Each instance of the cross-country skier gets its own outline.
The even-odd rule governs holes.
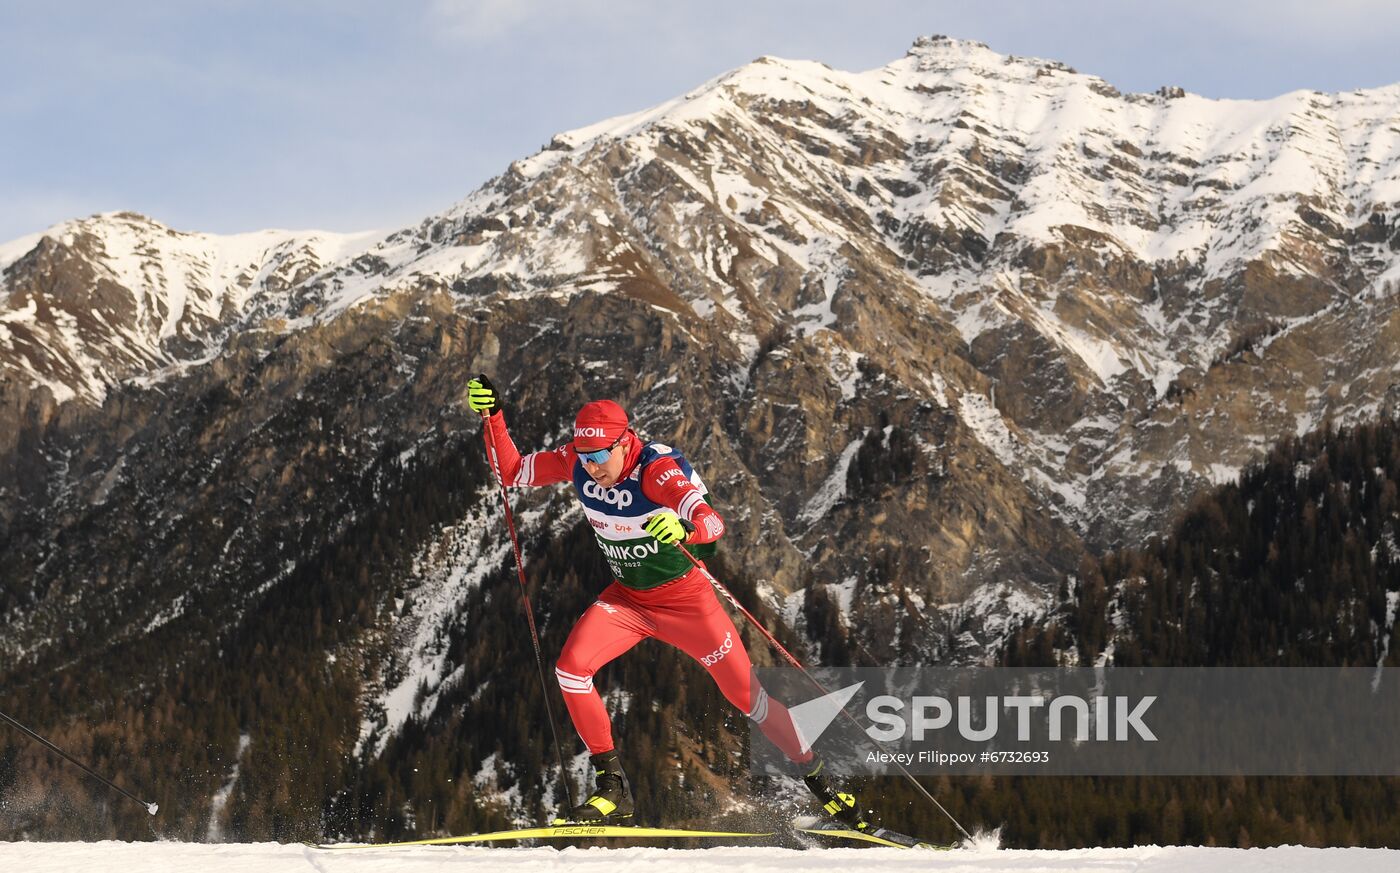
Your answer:
[[[627,413],[616,403],[605,399],[585,404],[577,414],[571,443],[521,456],[509,435],[496,390],[484,374],[468,382],[468,406],[483,415],[495,448],[502,482],[516,486],[542,486],[571,481],[615,578],[575,624],[556,663],[556,676],[573,723],[589,750],[596,777],[594,792],[570,813],[570,821],[601,823],[631,818],[634,802],[614,744],[609,717],[593,682],[596,671],[649,636],[677,647],[701,663],[729,701],[748,717],[791,761],[804,766],[805,782],[828,813],[859,831],[869,827],[851,791],[837,791],[810,750],[803,750],[786,707],[769,697],[753,677],[750,659],[737,631],[703,573],[674,543],[684,543],[698,559],[712,554],[726,524],[706,499],[707,488],[678,449],[655,442],[645,442],[630,428]]]

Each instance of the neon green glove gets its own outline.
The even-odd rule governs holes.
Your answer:
[[[694,529],[693,525],[681,519],[673,512],[667,510],[658,513],[650,517],[643,526],[645,531],[663,544],[670,544],[685,541]]]
[[[474,412],[492,414],[500,410],[499,398],[493,384],[483,373],[467,382],[468,392],[468,405]]]

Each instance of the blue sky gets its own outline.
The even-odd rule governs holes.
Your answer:
[[[0,240],[12,239],[72,217],[116,209],[138,210],[184,231],[235,232],[274,227],[347,231],[398,227],[445,208],[558,132],[659,103],[763,54],[817,60],[847,71],[875,68],[902,56],[917,35],[937,33],[980,40],[1002,53],[1055,58],[1131,92],[1173,84],[1210,97],[1261,98],[1301,88],[1335,91],[1400,83],[1400,2],[1215,0],[1211,2],[953,2],[730,0],[678,3],[638,0],[407,0],[397,3],[333,0],[149,0],[122,2],[0,0]]]

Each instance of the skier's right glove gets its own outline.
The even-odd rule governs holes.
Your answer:
[[[491,381],[482,373],[467,382],[468,392],[468,405],[475,412],[491,415],[500,410],[499,398]]]

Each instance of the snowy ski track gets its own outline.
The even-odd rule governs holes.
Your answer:
[[[418,847],[399,849],[332,851],[269,843],[246,844],[128,843],[107,841],[88,843],[0,843],[0,870],[28,873],[54,873],[91,870],[111,871],[227,873],[423,873],[470,870],[519,871],[553,870],[589,873],[668,870],[696,873],[750,871],[811,871],[817,873],[879,866],[884,873],[931,870],[965,873],[1024,873],[1028,871],[1116,873],[1313,873],[1317,871],[1376,872],[1400,870],[1400,850],[1347,848],[1317,849],[1294,846],[1258,849],[1151,847],[1057,851],[983,850],[936,852],[875,848],[837,848],[805,851],[767,847],[727,847],[707,849]]]

